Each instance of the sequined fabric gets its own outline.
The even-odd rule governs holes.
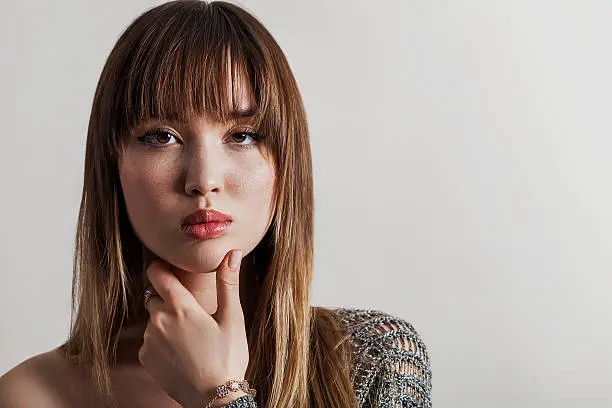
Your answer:
[[[353,369],[351,375],[359,408],[431,408],[431,377],[430,362],[426,347],[416,330],[409,322],[381,311],[361,309],[336,308],[332,309],[338,316],[350,335],[350,341],[353,352]],[[257,408],[256,402],[249,395],[234,401],[237,405],[228,404],[223,408]]]

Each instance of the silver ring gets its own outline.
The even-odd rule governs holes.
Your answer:
[[[146,289],[144,293],[144,305],[146,310],[147,308],[147,303],[150,299],[151,297],[156,296],[160,296],[158,295],[150,289]]]

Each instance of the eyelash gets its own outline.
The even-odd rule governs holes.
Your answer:
[[[152,143],[148,143],[147,140],[150,137],[165,133],[171,136],[177,138],[171,131],[161,128],[156,128],[146,132],[144,135],[137,137],[137,140],[146,145],[156,147],[160,146],[164,146],[164,144],[158,145]],[[252,131],[245,130],[241,131],[235,132],[229,137],[236,135],[247,135],[253,139],[253,143],[245,144],[247,145],[236,143],[237,147],[243,150],[252,148],[262,140],[264,137]]]

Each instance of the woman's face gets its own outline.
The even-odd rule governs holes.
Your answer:
[[[264,236],[271,222],[275,176],[273,164],[265,158],[263,146],[249,133],[248,119],[239,119],[234,123],[215,123],[203,115],[189,123],[161,122],[144,124],[132,130],[128,144],[119,159],[119,173],[127,210],[132,225],[138,237],[150,251],[175,266],[189,272],[210,272],[216,269],[228,251],[234,248],[241,249],[244,256],[254,249]],[[194,238],[184,233],[181,228],[184,218],[195,210],[204,208],[217,210],[231,217],[232,221],[224,233],[215,238],[203,239]]]

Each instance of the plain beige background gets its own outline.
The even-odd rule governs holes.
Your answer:
[[[611,249],[612,239],[612,138],[610,120],[612,116],[612,1],[479,0],[453,1],[246,0],[242,3],[261,19],[285,50],[303,94],[311,127],[316,192],[316,264],[313,304],[380,309],[412,321],[429,348],[433,373],[433,402],[435,407],[612,407]],[[2,1],[0,5],[0,115],[3,136],[0,151],[0,276],[3,292],[0,298],[0,374],[26,358],[57,346],[67,335],[74,228],[81,193],[86,129],[93,93],[105,58],[122,30],[143,10],[160,2],[130,0],[100,1]]]

